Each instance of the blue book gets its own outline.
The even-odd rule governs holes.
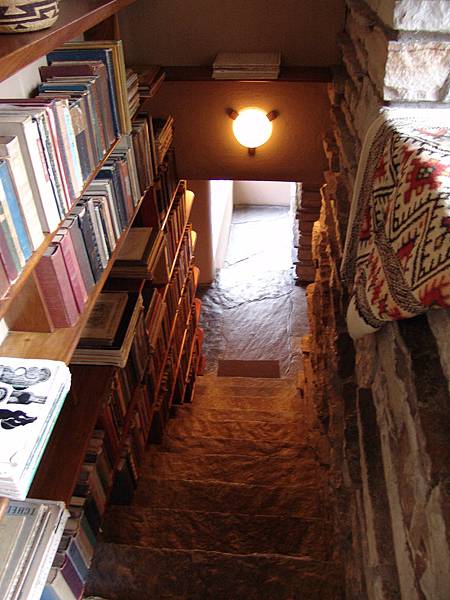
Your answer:
[[[108,49],[98,49],[79,48],[75,49],[58,49],[53,51],[46,56],[49,64],[60,61],[100,61],[105,64],[108,74],[108,84],[113,123],[116,136],[120,138],[121,132],[117,106],[116,89],[116,85],[112,54],[112,50]]]
[[[31,256],[32,252],[31,246],[20,209],[20,207],[7,162],[3,160],[0,160],[0,183],[4,192],[4,196],[6,200],[7,208],[4,212],[9,212],[25,261]]]

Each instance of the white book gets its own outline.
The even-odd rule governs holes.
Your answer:
[[[8,162],[10,170],[17,193],[18,198],[31,243],[34,250],[38,249],[44,238],[36,206],[34,201],[33,194],[17,137],[7,136],[0,136],[0,157],[5,158]]]
[[[25,498],[51,432],[70,386],[70,371],[63,362],[38,359],[25,359],[0,356],[0,494],[17,499]]]
[[[35,200],[36,207],[38,212],[42,230],[46,232],[54,231],[61,220],[51,183],[45,164],[44,154],[37,125],[29,115],[19,113],[11,114],[0,112],[0,135],[11,136],[17,136],[25,165]]]

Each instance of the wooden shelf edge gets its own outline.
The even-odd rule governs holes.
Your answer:
[[[332,67],[294,66],[281,66],[278,79],[213,79],[213,68],[210,66],[163,66],[166,76],[164,81],[171,82],[191,81],[203,82],[207,81],[221,83],[227,82],[264,83],[294,82],[303,83],[312,82],[327,83],[332,81]]]
[[[52,27],[37,32],[2,35],[0,41],[0,81],[5,79],[62,44],[78,36],[136,1],[134,0],[79,0],[75,2],[71,0],[60,2],[60,11],[58,19]]]
[[[44,358],[50,360],[60,360],[68,364],[74,351],[83,328],[98,297],[101,292],[110,272],[115,259],[116,258],[140,207],[145,197],[145,193],[136,206],[132,219],[117,241],[116,246],[107,266],[98,282],[91,292],[83,311],[76,325],[69,328],[60,328],[51,333],[10,331],[0,346],[0,355],[25,358]]]

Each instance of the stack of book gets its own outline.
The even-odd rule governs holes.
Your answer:
[[[129,108],[130,118],[132,119],[139,107],[141,101],[139,91],[139,83],[137,74],[130,68],[126,68],[127,82],[127,91]]]
[[[281,52],[272,52],[268,53],[219,53],[214,60],[212,77],[215,79],[248,79],[252,80],[265,79],[278,79],[280,69],[281,57]]]
[[[21,500],[25,498],[57,418],[70,387],[71,377],[68,367],[63,362],[46,360],[0,357],[0,396],[1,400],[0,419],[0,495]]]
[[[89,568],[92,561],[96,539],[84,511],[69,507],[69,512],[72,513],[66,523],[60,543],[46,581],[41,600],[78,600],[81,596]]]
[[[139,82],[139,93],[142,98],[152,98],[157,92],[165,78],[165,71],[160,65],[151,65],[149,66],[136,66],[132,67],[137,74]]]
[[[131,133],[131,122],[129,110],[126,71],[123,51],[122,40],[116,41],[80,41],[68,42],[62,47],[49,53],[47,57],[49,64],[60,62],[90,63],[100,61],[105,65],[108,73],[108,87],[111,104],[114,127],[117,138],[121,133]]]
[[[111,275],[116,277],[149,279],[156,283],[167,283],[168,279],[168,269],[165,248],[166,244],[163,232],[158,227],[132,227],[129,232],[125,241],[112,268]]]
[[[127,362],[136,332],[139,319],[142,314],[143,306],[142,295],[132,292],[114,292],[106,291],[100,294],[88,320],[82,332],[78,345],[73,354],[72,364],[108,365],[124,367]]]
[[[0,546],[2,559],[0,565],[0,597],[4,600],[39,600],[41,596],[50,568],[62,536],[65,524],[69,515],[63,502],[57,502],[28,499],[24,501],[10,501],[7,511],[0,523]]]

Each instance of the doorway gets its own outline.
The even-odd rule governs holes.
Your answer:
[[[300,358],[300,339],[308,332],[305,289],[296,285],[294,262],[295,200],[295,182],[239,181],[215,181],[210,183],[212,244],[216,271],[216,275],[212,283],[201,287],[202,308],[201,325],[205,331],[204,348],[206,359],[206,373],[217,375],[225,361],[251,361],[262,367],[278,362],[279,366],[279,377],[294,378],[298,370]],[[246,371],[242,376],[252,375]]]

